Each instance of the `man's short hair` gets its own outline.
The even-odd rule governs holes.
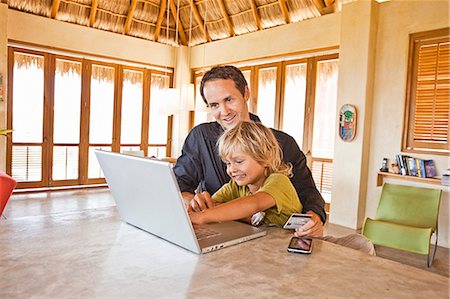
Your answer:
[[[208,104],[203,92],[205,83],[209,81],[220,79],[225,79],[225,80],[229,79],[233,80],[237,89],[238,89],[244,98],[245,94],[245,88],[247,87],[247,83],[243,74],[238,68],[230,65],[225,66],[218,66],[214,67],[207,72],[205,74],[202,79],[200,86],[200,93],[205,104]]]

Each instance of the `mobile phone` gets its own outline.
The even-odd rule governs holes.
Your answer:
[[[308,238],[304,238],[292,237],[292,238],[287,249],[290,253],[291,252],[306,254],[310,254],[312,251],[312,239]]]
[[[311,214],[307,214],[293,213],[286,222],[283,227],[285,229],[296,229],[303,226],[305,224],[310,220],[312,216]]]

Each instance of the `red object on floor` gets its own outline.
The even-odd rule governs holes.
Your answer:
[[[8,201],[17,183],[16,182],[13,178],[6,174],[0,171],[0,216],[2,215]]]

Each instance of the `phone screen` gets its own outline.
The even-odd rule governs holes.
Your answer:
[[[288,251],[303,253],[311,253],[312,245],[312,239],[308,238],[301,238],[293,237],[290,242],[290,243],[288,247]]]

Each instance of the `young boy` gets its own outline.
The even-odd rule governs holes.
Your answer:
[[[212,197],[215,204],[211,208],[196,212],[192,209],[195,205],[195,199],[191,200],[190,216],[192,223],[197,224],[235,220],[241,219],[250,223],[252,215],[264,211],[265,215],[264,222],[282,227],[292,213],[299,213],[302,209],[297,193],[289,178],[292,173],[292,166],[282,162],[281,151],[272,131],[259,123],[245,121],[226,131],[218,140],[218,147],[219,155],[226,164],[228,174],[231,178],[230,182],[222,186]],[[209,197],[207,192],[195,196]]]

